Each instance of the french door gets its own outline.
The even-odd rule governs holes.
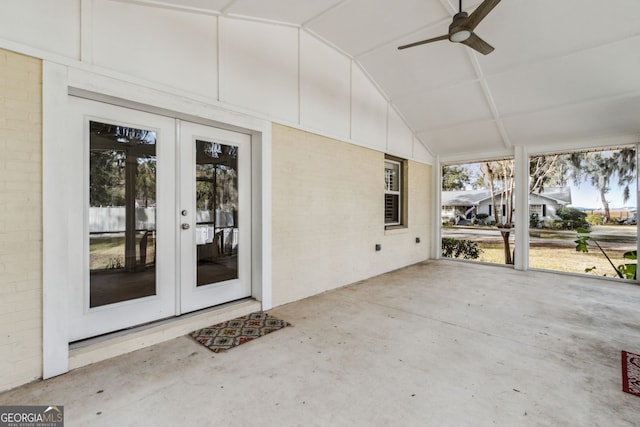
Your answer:
[[[251,155],[249,135],[182,121],[179,125],[180,131],[180,210],[179,214],[180,220],[180,308],[182,312],[188,312],[251,296]]]
[[[250,268],[251,239],[250,222],[251,179],[250,136],[180,121],[172,118],[77,98],[70,97],[69,137],[73,144],[66,144],[69,163],[66,169],[74,188],[61,189],[61,201],[68,204],[72,232],[69,236],[71,281],[68,285],[69,299],[69,337],[73,341],[123,329],[238,299],[251,295]]]

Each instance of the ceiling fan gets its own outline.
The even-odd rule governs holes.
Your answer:
[[[487,43],[473,32],[476,27],[501,0],[484,0],[469,16],[467,12],[462,12],[462,0],[459,0],[459,12],[454,15],[452,23],[450,24],[448,34],[441,36],[412,43],[398,47],[400,50],[424,44],[448,39],[450,42],[461,43],[485,55],[490,53],[495,49]]]

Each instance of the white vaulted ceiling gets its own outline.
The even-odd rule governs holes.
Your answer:
[[[579,144],[582,140],[629,144],[640,140],[640,0],[503,0],[476,29],[476,33],[496,49],[486,57],[462,45],[443,41],[400,51],[396,46],[445,34],[458,6],[458,0],[148,0],[146,3],[164,3],[224,16],[261,20],[297,26],[354,59],[370,77],[424,145],[434,154],[446,157],[460,153],[482,153],[503,151],[517,145],[527,145],[541,150],[561,144]],[[470,12],[478,6],[480,0],[463,0],[463,9]]]

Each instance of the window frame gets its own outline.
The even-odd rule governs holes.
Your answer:
[[[385,229],[405,228],[407,225],[407,211],[406,198],[407,190],[406,186],[407,180],[407,171],[406,160],[388,155],[385,155],[384,162],[384,171],[385,175],[384,190],[384,204],[383,208],[384,222]],[[396,213],[397,220],[387,222],[386,207],[386,201],[387,195],[397,196]],[[388,188],[386,173],[388,164],[394,165],[398,170],[397,190],[392,190]]]

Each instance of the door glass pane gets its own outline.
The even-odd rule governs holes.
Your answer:
[[[238,226],[237,222],[238,202],[238,147],[219,143],[196,140],[196,240],[197,262],[197,286],[201,286],[238,278]]]
[[[148,296],[156,295],[155,266],[156,150],[156,132],[91,121],[90,128],[89,226],[90,274],[90,308]]]

